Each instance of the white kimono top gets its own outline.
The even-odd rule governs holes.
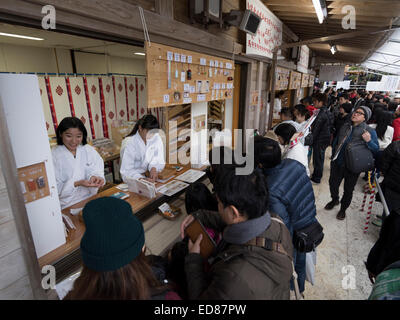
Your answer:
[[[137,179],[144,176],[142,174],[154,167],[159,173],[165,168],[164,152],[164,146],[159,134],[155,134],[151,139],[147,140],[147,144],[145,144],[138,131],[128,142],[124,150],[120,172],[124,182],[126,182],[126,177]]]
[[[75,187],[74,182],[81,180],[88,180],[93,176],[97,176],[104,179],[104,161],[95,149],[87,144],[85,145],[79,145],[76,152],[76,157],[63,145],[59,145],[52,150],[52,156],[55,170],[55,174],[59,198],[62,210],[63,209],[88,198],[96,194],[99,188],[90,187],[90,188],[81,186]]]

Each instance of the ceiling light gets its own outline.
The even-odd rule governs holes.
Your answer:
[[[133,54],[138,55],[144,56],[145,54],[146,53],[136,52]]]
[[[333,55],[337,52],[337,50],[336,45],[332,45],[330,49]]]
[[[12,37],[25,39],[32,40],[41,41],[45,39],[39,38],[26,36],[20,35],[15,34],[3,33],[0,32],[0,36],[3,36]]]
[[[327,16],[327,12],[325,0],[312,0],[317,16],[320,24],[322,24],[324,20]]]

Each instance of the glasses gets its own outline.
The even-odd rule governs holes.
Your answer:
[[[361,112],[355,111],[354,114],[356,114],[360,115],[365,116],[365,114]]]

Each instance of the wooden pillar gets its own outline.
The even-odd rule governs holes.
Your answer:
[[[273,113],[274,108],[275,92],[276,71],[277,61],[277,55],[279,48],[280,47],[278,47],[274,49],[272,62],[271,71],[271,92],[270,107],[268,125],[268,129],[271,129],[272,125]]]

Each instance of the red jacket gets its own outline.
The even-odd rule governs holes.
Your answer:
[[[310,105],[305,108],[309,111],[311,117],[313,115],[313,111],[317,109],[313,106],[311,105]]]
[[[393,140],[391,141],[396,141],[400,140],[400,117],[399,117],[394,120],[392,125],[394,129]]]

